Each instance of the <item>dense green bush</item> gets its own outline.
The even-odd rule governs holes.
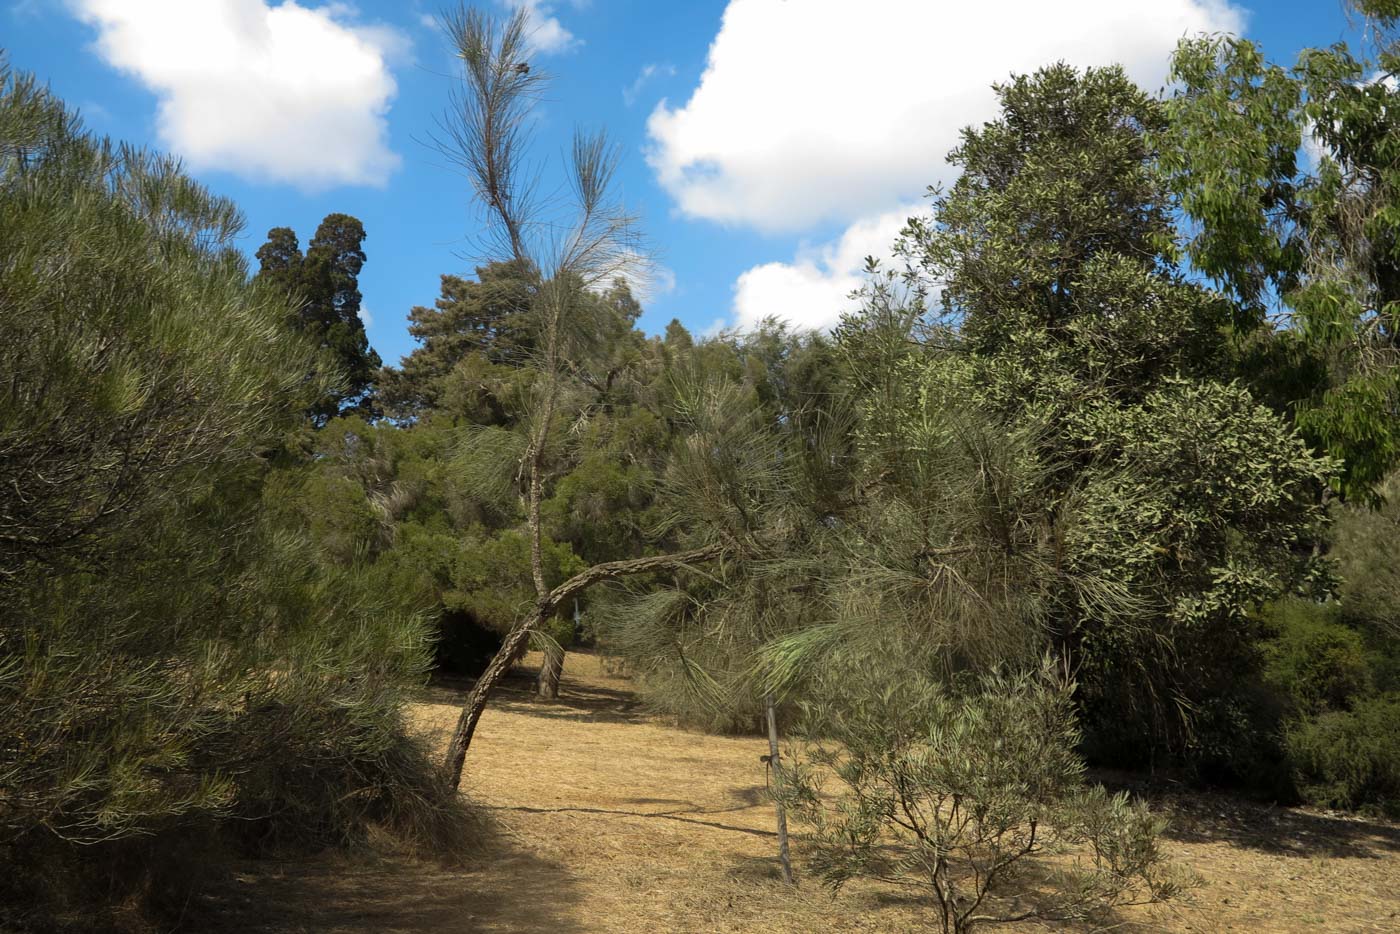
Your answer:
[[[80,843],[144,832],[153,822],[225,809],[232,793],[226,777],[190,769],[192,753],[232,700],[223,687],[241,667],[233,639],[253,634],[240,612],[240,576],[258,554],[257,506],[266,452],[295,426],[295,400],[313,357],[299,342],[277,340],[284,311],[269,293],[248,288],[244,264],[227,245],[239,222],[233,206],[202,191],[171,163],[85,136],[59,103],[26,77],[0,75],[0,288],[0,368],[7,376],[0,394],[0,591],[0,720],[6,733],[0,763],[0,827],[17,837],[38,827]]]
[[[1323,806],[1376,811],[1392,817],[1400,816],[1400,693],[1387,693],[1358,701],[1351,710],[1331,710],[1291,725],[1285,736],[1299,789],[1308,802]]]
[[[1399,695],[1377,692],[1388,657],[1368,645],[1366,633],[1348,624],[1343,603],[1288,598],[1267,605],[1261,613],[1263,636],[1258,644],[1262,660],[1259,678],[1246,680],[1232,721],[1220,724],[1215,732],[1229,739],[1207,763],[1201,777],[1235,783],[1282,801],[1299,801],[1323,807],[1360,808],[1392,814],[1400,804],[1400,756],[1396,755],[1397,729],[1393,720]]]
[[[1341,600],[1323,603],[1298,599],[1282,600],[1268,606],[1263,614],[1269,637],[1260,644],[1264,660],[1263,685],[1273,700],[1265,715],[1248,724],[1231,756],[1242,759],[1247,739],[1275,736],[1280,770],[1274,773],[1275,784],[1288,781],[1281,793],[1317,806],[1358,809],[1391,815],[1400,814],[1400,694],[1393,691],[1396,655],[1384,598],[1391,574],[1379,558],[1388,530],[1389,503],[1377,509],[1349,505],[1341,508],[1333,553],[1341,573]],[[1269,785],[1261,775],[1256,787]]]
[[[1266,622],[1273,630],[1272,637],[1263,643],[1265,662],[1264,675],[1266,683],[1279,694],[1290,711],[1303,715],[1312,715],[1326,709],[1347,709],[1356,697],[1369,693],[1373,681],[1370,663],[1362,635],[1341,622],[1340,607],[1335,603],[1320,603],[1298,599],[1288,599],[1271,604],[1265,615]]]
[[[1395,560],[1400,551],[1400,471],[1392,471],[1378,487],[1379,501],[1373,505],[1345,504],[1334,510],[1333,547],[1331,554],[1340,577],[1339,596],[1344,621],[1364,635],[1374,659],[1378,688],[1385,690],[1400,689],[1400,561]]]

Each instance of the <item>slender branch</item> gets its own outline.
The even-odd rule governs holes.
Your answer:
[[[655,556],[619,560],[595,565],[576,575],[553,589],[541,605],[551,611],[563,602],[587,588],[603,581],[655,571],[679,569],[691,564],[704,562],[724,556],[728,548],[720,544],[712,544],[701,548]]]

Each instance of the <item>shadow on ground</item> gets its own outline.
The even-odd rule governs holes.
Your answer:
[[[653,813],[680,814],[717,813],[743,810],[772,803],[765,789],[753,787],[731,789],[728,795],[734,801],[734,805],[721,808],[702,809],[691,801],[672,798],[653,798],[639,797],[626,799],[627,803],[637,805],[672,805],[677,806],[662,812]]]
[[[1400,825],[1336,817],[1290,808],[1283,808],[1230,799],[1220,795],[1198,793],[1189,797],[1174,795],[1152,802],[1170,816],[1167,838],[1189,843],[1218,842],[1275,855],[1361,859],[1380,859],[1400,853]]]
[[[1143,800],[1169,821],[1165,836],[1171,840],[1191,844],[1221,843],[1274,856],[1317,857],[1343,859],[1382,859],[1400,854],[1400,823],[1282,806],[1195,787],[1185,781],[1156,778],[1118,770],[1094,769],[1090,777],[1113,792],[1124,792]]]
[[[474,865],[451,868],[403,856],[335,855],[290,861],[252,860],[236,863],[230,876],[192,901],[176,930],[196,932],[279,934],[370,934],[571,930],[568,909],[579,898],[566,868],[500,842],[494,842],[474,857]],[[499,887],[502,872],[512,882],[508,888]]]
[[[549,719],[613,723],[644,723],[652,719],[641,703],[631,691],[616,690],[596,685],[566,681],[558,698],[551,701],[540,700],[534,693],[536,670],[517,664],[499,685],[490,703],[492,707]],[[474,684],[473,679],[436,674],[415,699],[423,703],[457,705],[463,702]]]

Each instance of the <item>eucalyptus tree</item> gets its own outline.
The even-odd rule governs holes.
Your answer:
[[[525,610],[467,699],[448,747],[445,772],[451,785],[459,784],[464,759],[477,723],[492,692],[544,623],[585,589],[601,581],[680,567],[719,556],[725,549],[712,541],[680,552],[598,563],[554,587],[545,579],[543,507],[551,482],[551,456],[562,425],[578,417],[588,360],[600,352],[599,341],[612,331],[604,325],[605,304],[589,300],[588,291],[603,288],[642,261],[641,244],[633,218],[616,203],[611,190],[619,152],[604,134],[576,133],[566,168],[571,195],[564,216],[555,216],[553,202],[538,197],[540,180],[530,174],[525,162],[531,139],[530,111],[548,80],[542,69],[529,61],[528,11],[519,7],[504,23],[477,9],[461,8],[442,17],[444,28],[462,63],[462,80],[437,140],[444,152],[465,170],[483,217],[485,250],[496,260],[516,263],[528,282],[528,308],[522,320],[531,345],[526,365],[531,373],[517,416],[526,429],[520,444],[496,435],[495,479],[518,477],[529,543],[534,605]],[[491,442],[479,435],[466,443],[484,451]]]
[[[1399,93],[1394,78],[1400,59],[1392,37],[1396,10],[1386,2],[1357,2],[1358,9],[1372,16],[1378,42],[1373,59],[1342,45],[1304,50],[1291,69],[1269,62],[1255,42],[1226,36],[1183,41],[1174,56],[1172,74],[1180,89],[1166,104],[1171,129],[1160,134],[1163,172],[1189,224],[1186,251],[1194,267],[1215,281],[1244,310],[1244,365],[1252,384],[1272,403],[1289,414],[1316,449],[1341,461],[1334,488],[1345,498],[1370,499],[1380,479],[1400,461],[1400,218]]]
[[[1320,492],[1334,522],[1331,540],[1314,542],[1339,574],[1336,602],[1285,600],[1266,608],[1265,682],[1271,698],[1257,771],[1316,804],[1394,807],[1397,770],[1393,750],[1396,643],[1387,616],[1393,609],[1388,513],[1400,451],[1400,171],[1400,105],[1395,78],[1400,61],[1396,30],[1400,9],[1392,0],[1351,0],[1363,20],[1359,42],[1304,49],[1292,64],[1271,62],[1256,42],[1213,36],[1182,42],[1172,60],[1177,89],[1166,105],[1171,125],[1161,136],[1162,171],[1184,218],[1184,247],[1191,264],[1247,312],[1235,328],[1241,376],[1259,396],[1292,420],[1314,451],[1331,456],[1339,468]],[[1321,670],[1332,680],[1319,690]]]
[[[1076,662],[1090,746],[1110,756],[1208,756],[1227,748],[1241,706],[1239,672],[1250,670],[1259,628],[1251,613],[1261,600],[1323,583],[1313,551],[1324,521],[1318,498],[1332,471],[1286,423],[1237,382],[1229,331],[1251,315],[1248,306],[1192,280],[1175,264],[1171,198],[1158,171],[1159,147],[1168,127],[1169,112],[1116,68],[1077,70],[1057,64],[997,87],[1002,113],[982,126],[967,129],[951,160],[963,170],[956,184],[934,197],[932,215],[910,223],[906,253],[921,281],[939,287],[939,317],[958,347],[943,372],[967,371],[971,397],[1010,426],[1034,427],[1042,526],[1064,581],[1087,575],[1116,581],[1137,599],[1130,613],[1101,606],[1071,590],[1048,595],[1047,622],[1058,651]]]

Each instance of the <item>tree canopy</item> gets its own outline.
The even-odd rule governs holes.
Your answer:
[[[309,335],[322,349],[333,385],[323,396],[312,403],[309,413],[319,425],[346,408],[368,409],[373,403],[371,393],[382,362],[376,352],[370,347],[361,315],[361,296],[357,280],[367,258],[362,246],[366,234],[359,219],[338,212],[323,219],[303,256],[295,232],[282,226],[268,231],[268,241],[255,253],[260,265],[257,278],[288,298],[295,308],[288,322],[295,331]]]
[[[803,820],[812,866],[834,888],[862,876],[919,890],[949,932],[1012,919],[1104,921],[1115,906],[1176,896],[1183,884],[1156,842],[1163,828],[1144,805],[1093,786],[1087,766],[1139,769],[1332,807],[1400,814],[1400,581],[1393,558],[1400,545],[1400,139],[1395,2],[1354,0],[1370,45],[1307,50],[1286,67],[1238,37],[1187,37],[1172,58],[1172,88],[1152,96],[1119,68],[1052,64],[994,85],[996,109],[948,154],[959,176],[906,223],[889,257],[871,258],[850,309],[831,332],[800,331],[775,318],[701,338],[677,321],[648,334],[631,283],[646,258],[634,219],[616,197],[617,148],[602,134],[579,132],[562,164],[571,198],[532,200],[531,119],[548,77],[531,63],[527,6],[502,19],[468,8],[442,17],[462,70],[436,145],[464,171],[482,216],[483,258],[418,286],[434,301],[407,310],[414,350],[387,367],[368,343],[360,287],[367,231],[351,214],[327,214],[304,249],[291,227],[273,227],[251,263],[235,246],[244,218],[170,159],[92,135],[52,93],[0,63],[0,627],[0,865],[36,860],[75,880],[130,855],[210,834],[252,852],[362,840],[376,824],[406,838],[450,846],[464,827],[456,791],[481,711],[530,648],[540,653],[536,695],[556,700],[575,646],[619,658],[650,706],[699,728],[767,733],[774,801]],[[403,709],[434,668],[472,678],[444,759],[409,733]],[[1031,908],[1007,884],[1063,843],[1066,871]],[[40,898],[17,874],[0,892]]]

